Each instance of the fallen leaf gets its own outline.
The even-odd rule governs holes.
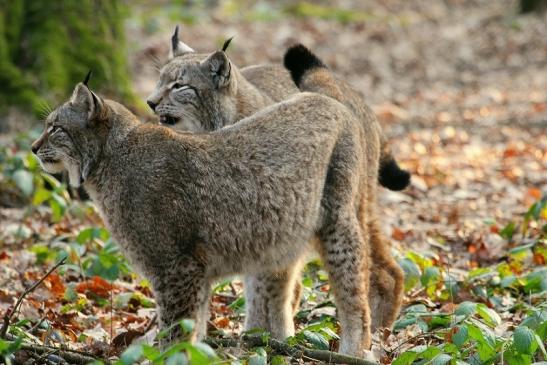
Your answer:
[[[133,330],[129,330],[119,334],[113,338],[111,346],[115,349],[118,350],[123,350],[129,346],[133,341],[134,339],[144,335],[144,331]]]
[[[395,227],[394,227],[392,231],[392,233],[391,237],[396,240],[398,241],[402,241],[405,239],[406,235],[407,234],[403,231]]]
[[[110,296],[110,291],[114,289],[114,286],[105,280],[95,275],[92,279],[78,284],[75,289],[79,293],[84,293],[90,292],[96,295],[101,297],[106,298]]]
[[[536,199],[537,200],[541,199],[542,195],[542,191],[539,189],[534,187],[530,187],[527,192],[528,195]]]
[[[230,319],[227,317],[218,317],[220,318],[216,318],[214,321],[215,326],[219,328],[227,328],[230,324]]]
[[[58,298],[62,298],[64,295],[66,288],[59,275],[55,273],[52,273],[45,279],[46,285],[51,292]]]
[[[533,260],[536,265],[540,265],[542,266],[546,264],[545,257],[543,254],[535,252],[533,256]]]

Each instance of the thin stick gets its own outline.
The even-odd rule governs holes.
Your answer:
[[[152,327],[153,327],[157,320],[157,314],[153,314],[155,315],[150,319],[150,321],[145,328],[144,331],[145,335],[148,331],[150,331]]]
[[[34,334],[34,333],[44,321],[47,317],[47,315],[44,315],[29,331],[29,333]]]
[[[34,344],[26,343],[22,343],[17,351],[23,350],[32,353],[41,355],[48,354],[52,352],[62,358],[67,362],[73,364],[87,364],[96,360],[100,360],[107,364],[111,364],[108,360],[100,358],[96,358],[89,354],[84,354],[80,352],[48,346],[42,346]]]
[[[113,285],[111,285],[110,290],[110,345],[112,345],[113,335]]]
[[[410,342],[416,339],[420,338],[435,337],[436,333],[446,329],[445,328],[441,328],[428,332],[421,333],[405,340],[397,345],[394,349],[393,349],[387,352],[391,353],[395,353],[398,350],[405,344]]]
[[[29,288],[24,291],[19,297],[15,305],[11,311],[8,310],[4,316],[3,320],[3,324],[0,330],[0,338],[5,338],[11,319],[18,310],[23,300],[27,295],[33,291],[54,271],[65,262],[67,258],[65,257],[49,270],[41,279],[36,282]]]

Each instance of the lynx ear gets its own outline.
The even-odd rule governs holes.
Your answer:
[[[169,58],[171,59],[175,57],[180,56],[187,53],[194,53],[195,51],[190,47],[184,43],[179,40],[178,32],[179,30],[179,26],[177,25],[175,29],[174,33],[171,39],[171,50]]]
[[[78,83],[75,88],[71,97],[70,102],[71,104],[87,113],[87,122],[92,121],[102,114],[104,106],[103,100],[97,95],[91,91],[87,85],[91,72],[89,72],[85,79],[83,83]]]
[[[217,51],[212,54],[205,59],[202,63],[202,67],[205,73],[209,75],[212,79],[212,81],[216,89],[220,89],[228,86],[230,82],[231,74],[231,64],[225,53],[222,51]]]

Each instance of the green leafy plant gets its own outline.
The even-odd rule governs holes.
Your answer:
[[[62,184],[50,174],[43,172],[36,157],[30,152],[28,148],[20,150],[17,148],[4,147],[0,149],[0,186],[9,189],[16,189],[19,193],[18,199],[24,202],[30,203],[30,208],[35,208],[41,205],[49,206],[52,216],[52,222],[59,222],[65,213],[70,199],[66,186]]]
[[[129,365],[137,363],[141,360],[145,359],[154,364],[161,365],[184,364],[188,363],[202,365],[210,364],[214,362],[218,361],[218,357],[213,349],[207,344],[200,342],[193,344],[186,341],[181,341],[172,345],[164,351],[160,351],[155,347],[141,344],[137,345],[132,345],[123,352],[119,360],[114,364],[119,365]],[[187,334],[193,329],[194,325],[193,321],[189,320],[182,320],[175,325],[180,327],[182,331]],[[158,334],[158,339],[166,335],[166,331],[163,331]]]
[[[543,198],[531,206],[521,223],[509,223],[498,233],[511,244],[520,241],[527,242],[510,249],[502,263],[470,270],[464,279],[456,283],[457,290],[452,289],[454,282],[445,268],[436,265],[437,259],[434,254],[409,252],[400,262],[405,274],[406,291],[424,290],[430,298],[438,300],[453,300],[458,290],[464,290],[473,296],[475,300],[467,300],[460,303],[450,312],[437,311],[423,304],[417,304],[407,307],[393,328],[397,332],[414,325],[422,332],[419,336],[431,339],[430,344],[413,346],[398,354],[393,362],[394,365],[429,364],[496,364],[500,363],[526,365],[547,359],[544,343],[547,339],[547,303],[545,295],[547,291],[547,269],[543,266],[547,258],[545,245],[547,209],[547,199]],[[502,323],[501,312],[520,313],[522,319],[519,324],[502,332],[495,331]]]

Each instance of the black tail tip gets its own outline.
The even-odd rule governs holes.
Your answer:
[[[298,87],[305,72],[316,67],[326,67],[321,60],[307,48],[300,43],[289,48],[284,55],[284,66],[290,73],[293,80]]]
[[[395,191],[399,191],[404,189],[409,186],[410,182],[411,176],[409,172],[400,168],[397,163],[394,159],[390,159],[389,161],[381,165],[379,175],[379,181],[381,185],[391,190]]]

